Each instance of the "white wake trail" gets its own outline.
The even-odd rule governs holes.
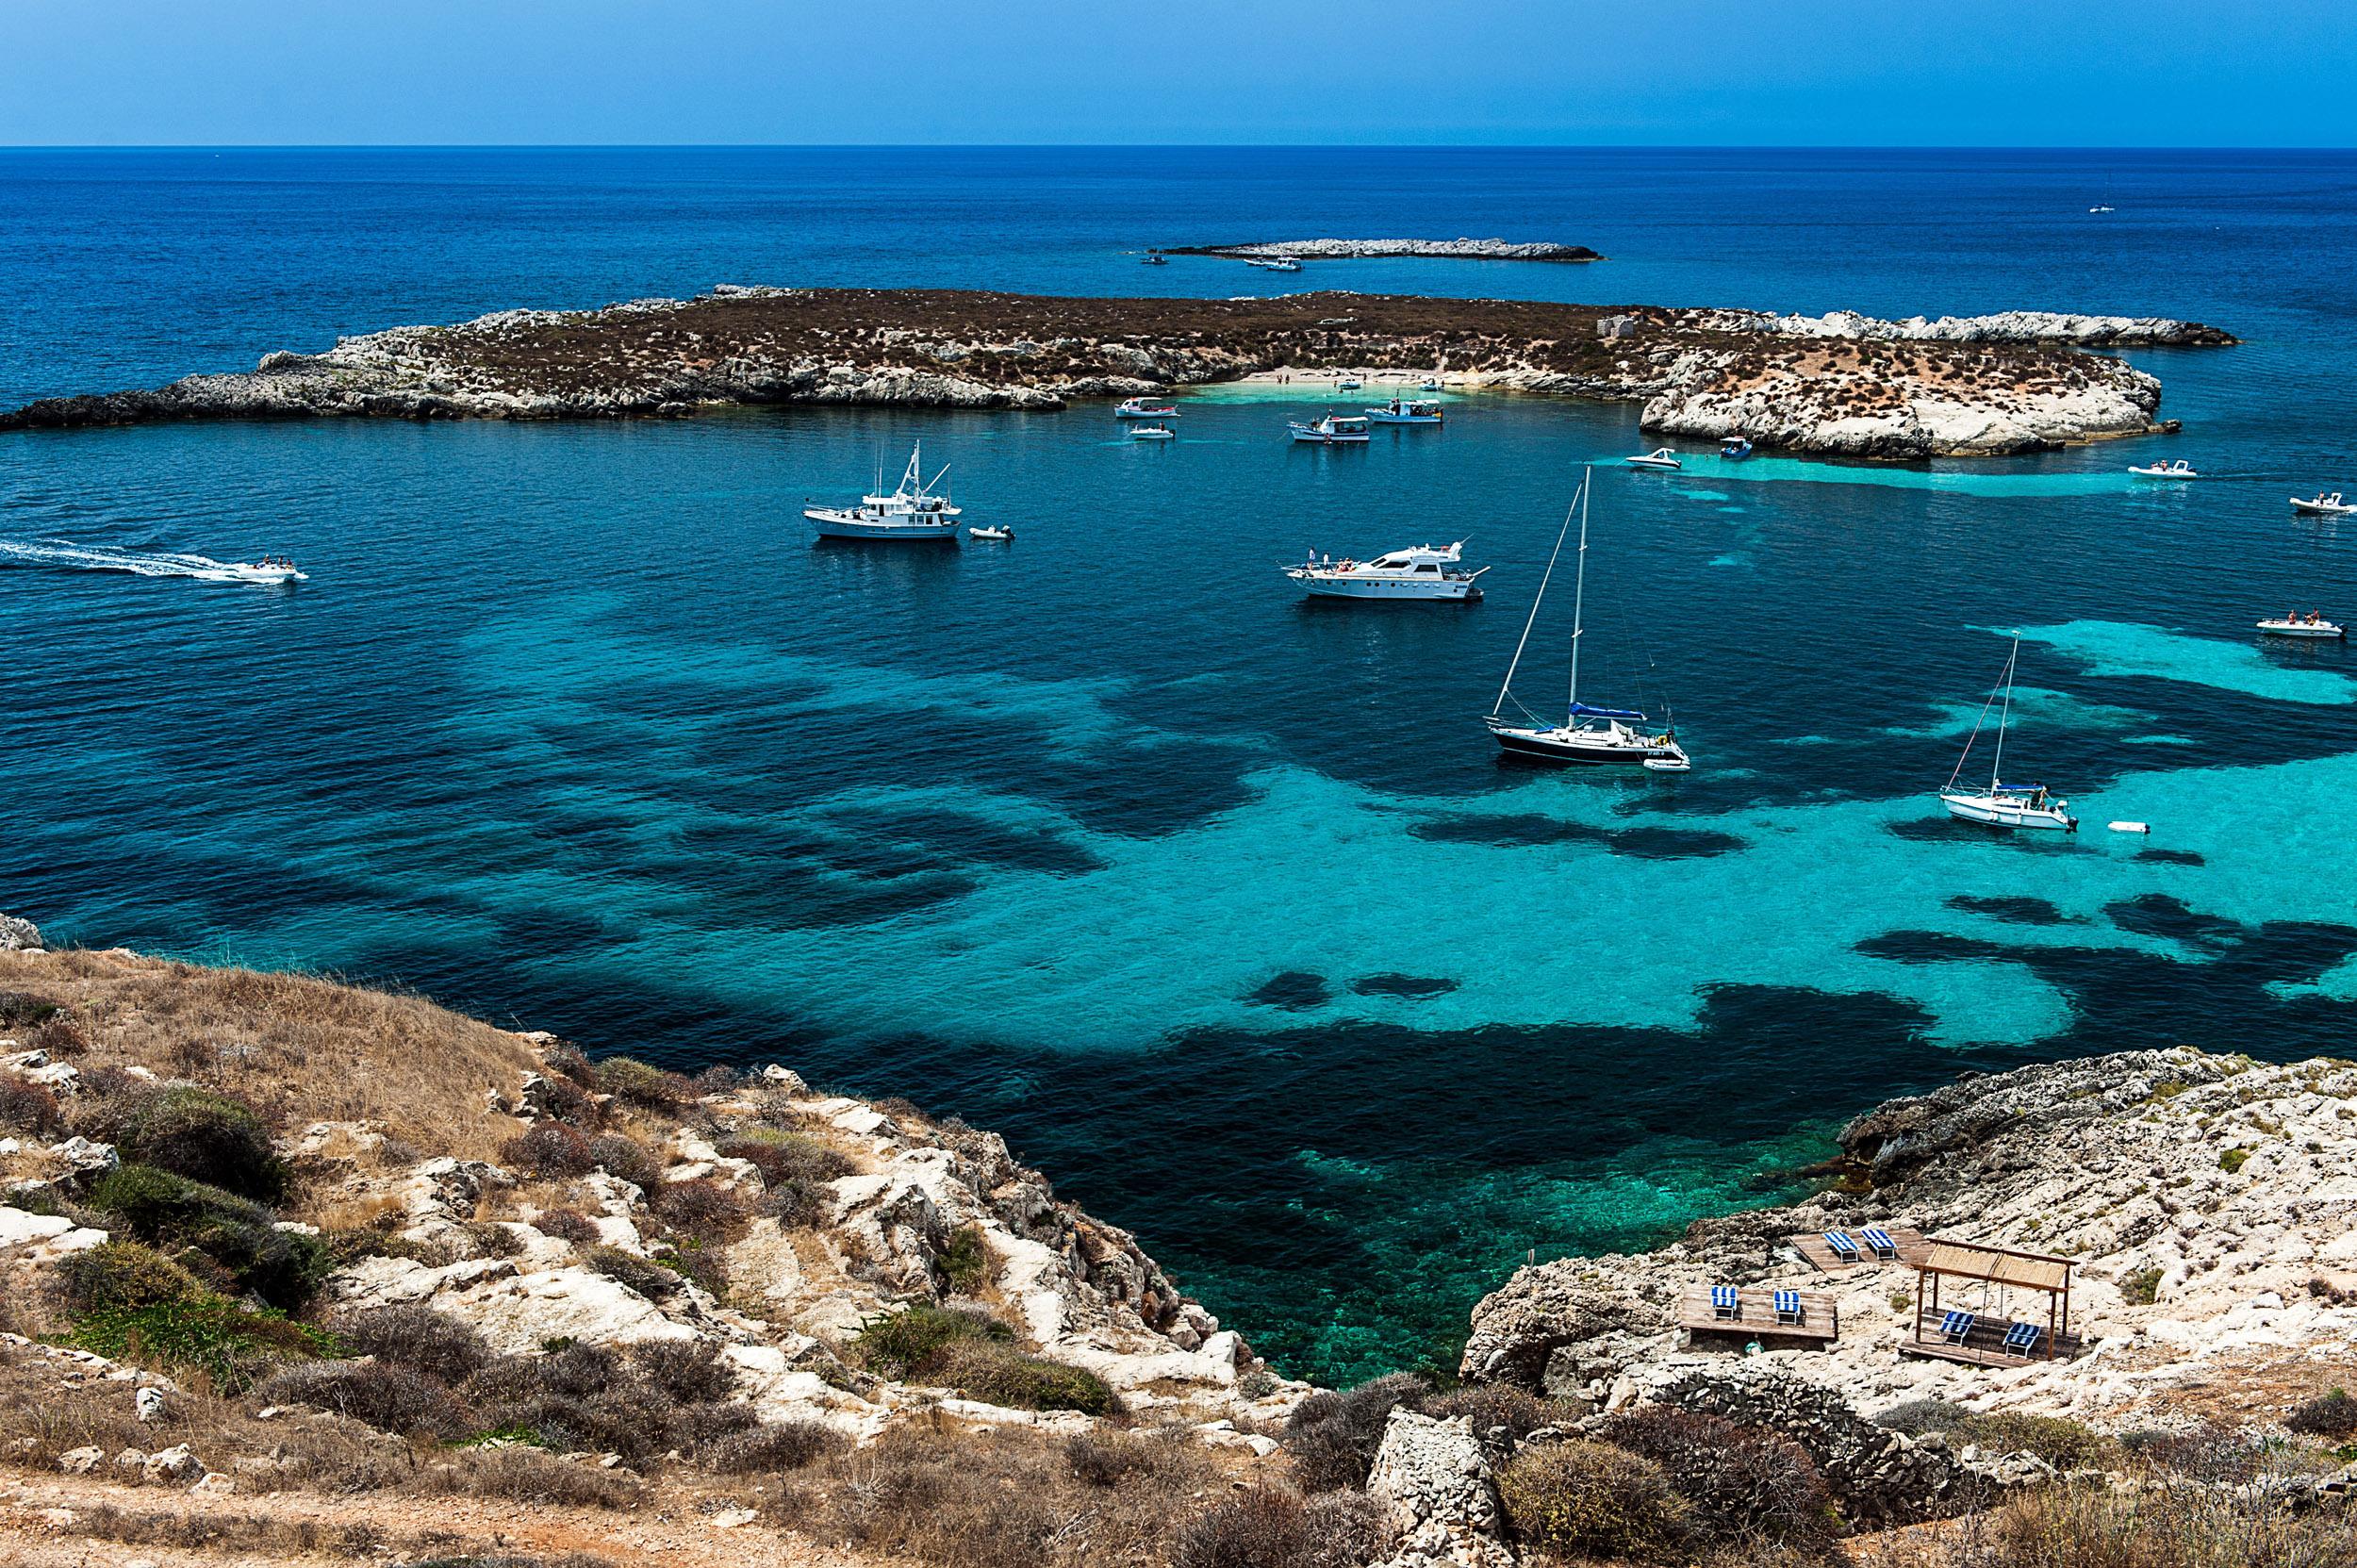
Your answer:
[[[233,565],[192,553],[138,552],[103,546],[86,546],[56,541],[36,542],[0,539],[0,566],[11,565],[119,572],[156,578],[174,577],[215,582],[244,582]]]

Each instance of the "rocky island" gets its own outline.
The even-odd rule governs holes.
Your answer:
[[[1579,1561],[1970,1568],[2088,1561],[2105,1541],[2154,1542],[2137,1568],[2357,1561],[2357,1064],[2144,1051],[1976,1078],[1869,1111],[1844,1130],[1819,1198],[1702,1222],[1656,1252],[1525,1267],[1475,1310],[1457,1385],[1400,1375],[1338,1393],[1289,1381],[1192,1300],[1129,1235],[1063,1203],[995,1136],[907,1104],[824,1093],[777,1063],[682,1074],[462,1018],[414,997],[107,951],[47,951],[31,923],[0,917],[0,1534],[10,1562],[289,1563],[339,1558],[530,1568],[1167,1563],[1176,1568],[1514,1568]],[[1900,1355],[1908,1306],[1900,1263],[1816,1264],[1797,1241],[1880,1223],[2069,1257],[2082,1290],[2071,1356],[1995,1369]],[[1798,1281],[1838,1299],[1839,1333],[1814,1346],[1680,1331],[1677,1304],[1704,1285],[1765,1290]],[[2253,1540],[2267,1551],[2223,1559],[2211,1546]]]
[[[2162,387],[2153,376],[2087,347],[2213,346],[2235,341],[2216,327],[2163,319],[2019,313],[1895,322],[1846,314],[1809,319],[1746,312],[1313,292],[1265,299],[1086,299],[944,290],[794,289],[725,286],[693,300],[642,300],[583,311],[510,310],[449,326],[411,326],[344,338],[322,354],[270,353],[252,372],[193,375],[157,389],[43,400],[0,415],[0,432],[183,420],[338,417],[554,419],[680,416],[720,407],[794,404],[871,404],[1047,410],[1079,399],[1136,395],[1251,376],[1406,373],[1444,377],[1449,385],[1640,404],[1642,427],[1667,437],[1745,437],[1758,446],[1807,454],[1901,460],[2027,452],[2156,430]]]
[[[1516,242],[1496,239],[1461,238],[1454,239],[1329,239],[1167,247],[1164,254],[1249,258],[1287,258],[1304,260],[1378,258],[1411,258],[1581,262],[1604,259],[1599,253],[1586,246],[1549,242]]]

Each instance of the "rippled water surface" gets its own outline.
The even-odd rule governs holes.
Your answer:
[[[1146,153],[0,154],[0,401],[152,382],[396,322],[758,281],[1223,293],[1295,285],[1910,313],[2025,305],[2191,315],[2244,334],[2242,348],[2146,354],[2184,436],[1988,464],[1866,470],[1769,457],[1641,474],[1634,409],[1458,398],[1447,424],[1327,453],[1282,440],[1317,389],[1206,393],[1163,447],[1127,445],[1099,406],[1039,416],[799,410],[642,425],[222,424],[0,437],[0,632],[8,648],[0,904],[77,940],[352,973],[677,1065],[784,1056],[816,1078],[998,1127],[1068,1195],[1126,1226],[1289,1369],[1335,1379],[1448,1355],[1469,1302],[1527,1252],[1624,1246],[1788,1187],[1840,1120],[1878,1097],[2022,1058],[2182,1040],[2278,1055],[2346,1047],[2357,996],[2356,668],[2342,647],[2261,647],[2250,623],[2294,603],[2357,615],[2357,570],[2335,525],[2294,520],[2285,495],[2357,485],[2348,424],[2357,161],[2342,155],[1316,154]],[[1481,728],[1583,464],[1597,461],[1584,689],[1672,710],[1698,767],[1680,778],[1548,774],[1501,766]],[[1138,268],[1137,244],[1331,232],[1559,237],[1607,252],[1595,267],[1338,264],[1277,281],[1209,260]],[[2069,795],[2088,832],[2019,843],[1948,825],[1928,794],[1948,777],[2015,632],[2024,639],[2007,770]],[[975,520],[1014,523],[1013,546],[867,548],[811,543],[799,505],[860,489],[921,437]],[[1463,537],[1491,591],[1474,606],[1304,605],[1276,569],[1309,547],[1347,553]],[[1559,700],[1570,598],[1551,593],[1519,685],[1534,706]],[[218,562],[290,553],[312,581],[275,591],[213,580]],[[2141,486],[2126,464],[2186,454],[2202,483]]]

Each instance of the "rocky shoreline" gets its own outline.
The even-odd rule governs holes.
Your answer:
[[[1163,254],[1247,258],[1289,258],[1302,260],[1403,258],[1581,262],[1605,259],[1591,247],[1553,242],[1516,242],[1496,239],[1461,238],[1454,239],[1330,239],[1166,247]]]
[[[0,432],[196,420],[345,417],[545,420],[683,416],[732,406],[821,404],[1050,410],[1078,400],[1156,393],[1255,375],[1419,372],[1463,388],[1640,404],[1642,428],[1665,437],[1745,437],[1761,448],[1847,457],[1901,460],[2019,453],[2162,430],[2158,379],[2088,348],[2229,345],[2232,336],[2198,322],[2026,312],[1894,322],[1850,315],[1801,319],[1743,312],[1323,293],[1231,300],[1082,299],[940,290],[807,290],[724,286],[694,300],[640,300],[585,311],[507,310],[450,326],[408,326],[341,339],[324,354],[271,353],[250,372],[190,376],[158,389],[46,399],[0,415]]]

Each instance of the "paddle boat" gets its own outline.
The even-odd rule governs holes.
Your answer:
[[[1737,436],[1728,437],[1722,444],[1719,454],[1722,458],[1732,461],[1742,461],[1753,454],[1754,448],[1747,438]]]
[[[1947,785],[1938,794],[1950,817],[1992,828],[2076,831],[2079,820],[2066,812],[2069,801],[2052,797],[2044,784],[2010,785],[2001,782],[2000,771],[2019,647],[2019,636],[2015,637],[2001,686],[2003,704],[1988,785],[1983,790],[1958,789],[1957,783],[1982,728],[1987,706],[2000,701],[2000,691],[1990,693]]]
[[[921,442],[913,451],[909,464],[894,493],[865,495],[854,507],[808,507],[803,513],[821,537],[869,539],[956,539],[961,510],[934,489],[947,471],[947,466],[928,484],[921,475]]]
[[[1443,421],[1442,406],[1436,400],[1406,400],[1394,397],[1382,405],[1365,408],[1365,416],[1371,422],[1405,425],[1441,425]]]
[[[1114,418],[1121,420],[1156,420],[1178,417],[1178,412],[1173,404],[1154,402],[1141,397],[1133,397],[1119,403],[1114,411]]]
[[[1175,439],[1175,433],[1166,426],[1160,424],[1133,424],[1129,429],[1129,439],[1141,441],[1163,441]]]
[[[1292,439],[1296,442],[1314,444],[1364,444],[1370,440],[1369,422],[1365,417],[1327,414],[1310,424],[1288,421]]]
[[[265,586],[273,586],[307,580],[307,575],[297,569],[290,559],[282,557],[266,557],[258,563],[230,563],[223,568],[235,580]]]
[[[2128,470],[2134,476],[2167,480],[2193,480],[2200,477],[2185,459],[2180,458],[2167,463],[2146,466],[2131,466]]]
[[[966,532],[970,537],[980,540],[998,542],[1011,542],[1014,536],[1011,525],[978,525],[968,527]]]
[[[1444,600],[1469,602],[1482,597],[1475,581],[1488,568],[1468,571],[1456,569],[1461,559],[1462,540],[1442,548],[1426,545],[1391,552],[1365,562],[1311,557],[1298,566],[1287,569],[1285,574],[1311,596],[1370,600]]]
[[[2344,516],[2357,513],[2357,504],[2344,503],[2342,492],[2321,493],[2311,499],[2290,498],[2289,504],[2294,512],[2301,515]]]
[[[2303,614],[2287,611],[2283,617],[2262,619],[2256,623],[2257,629],[2264,635],[2304,639],[2346,639],[2346,628],[2323,618],[2319,612],[2312,610]]]
[[[1624,462],[1628,467],[1673,470],[1682,469],[1682,464],[1672,449],[1662,447],[1647,454],[1625,457]]]

